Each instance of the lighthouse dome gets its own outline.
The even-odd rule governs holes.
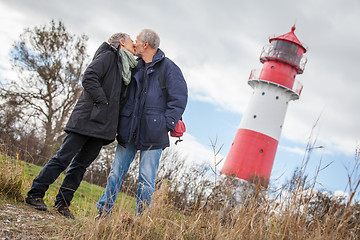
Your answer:
[[[294,44],[298,46],[303,50],[302,53],[304,53],[306,52],[306,48],[303,45],[299,40],[295,34],[294,32],[296,28],[295,29],[295,24],[291,29],[291,31],[287,33],[277,37],[270,38],[269,41],[271,44],[274,41],[278,40],[282,41],[286,41],[292,44]]]

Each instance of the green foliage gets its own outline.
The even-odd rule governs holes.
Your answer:
[[[87,216],[92,213],[97,211],[95,207],[96,203],[101,197],[105,190],[104,188],[87,182],[86,181],[82,181],[78,189],[75,193],[72,201],[71,210],[76,214],[82,216]],[[49,206],[53,205],[60,186],[64,178],[64,174],[61,174],[57,180],[52,184],[50,185],[48,190],[45,195],[44,199],[45,203]],[[22,171],[27,183],[31,183],[34,178],[38,175],[42,168],[31,163],[21,162],[23,171]],[[134,208],[135,204],[135,198],[129,197],[124,193],[120,193],[117,200],[118,204],[122,204],[127,203],[126,207],[129,211]],[[29,191],[30,184],[29,187],[24,190]],[[25,196],[26,192],[23,193]]]
[[[43,167],[8,157],[5,155],[0,153],[0,191],[1,195],[9,199],[20,201],[24,201],[27,192],[30,188],[33,180],[39,173]],[[78,216],[88,216],[96,212],[96,203],[104,192],[105,188],[82,181],[74,196],[70,209]],[[44,202],[50,207],[54,205],[54,201],[60,186],[64,178],[64,174],[61,174],[55,182],[49,186],[49,188],[44,197]],[[130,197],[123,193],[120,193],[117,200],[117,207],[130,212],[134,212],[136,201],[133,197]]]

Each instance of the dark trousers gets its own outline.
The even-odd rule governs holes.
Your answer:
[[[47,163],[42,169],[39,174],[34,180],[31,188],[28,194],[28,198],[43,198],[50,185],[54,182],[63,171],[70,165],[55,200],[55,206],[69,206],[75,192],[79,186],[82,180],[87,167],[96,159],[103,145],[103,140],[74,133],[68,133],[62,144],[61,148],[58,151]]]

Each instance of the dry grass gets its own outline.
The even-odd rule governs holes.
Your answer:
[[[12,159],[11,159],[6,155],[0,154],[0,193],[4,196],[5,196],[16,199],[21,200],[23,199],[22,194],[23,185],[22,170],[20,162],[18,158],[16,160]]]
[[[346,202],[318,199],[318,193],[311,187],[305,191],[299,183],[294,191],[287,193],[285,199],[280,192],[277,196],[270,198],[265,191],[258,188],[248,194],[244,201],[234,207],[230,207],[228,196],[232,186],[223,187],[224,199],[212,198],[207,202],[200,204],[197,209],[181,212],[174,209],[173,200],[169,198],[169,188],[167,184],[161,184],[161,188],[155,192],[154,200],[151,210],[138,217],[133,217],[133,211],[129,207],[133,208],[133,200],[121,197],[112,215],[98,221],[94,219],[96,209],[93,200],[84,198],[83,206],[88,210],[83,212],[77,211],[77,220],[72,224],[68,221],[62,222],[58,221],[56,225],[57,238],[62,239],[193,239],[326,239],[360,239],[360,205],[351,198]],[[19,160],[12,160],[0,154],[1,165],[0,176],[1,193],[7,198],[23,200],[24,186],[30,186],[30,180],[22,175]],[[359,186],[357,181],[354,186]],[[30,231],[38,231],[36,228]],[[298,181],[300,183],[301,175]]]
[[[269,201],[259,195],[255,197],[250,198],[246,204],[230,210],[220,206],[216,207],[216,203],[209,208],[203,207],[186,215],[172,209],[167,198],[168,189],[164,187],[156,192],[153,206],[151,210],[140,217],[136,218],[120,209],[111,216],[99,221],[91,219],[86,220],[80,231],[79,239],[359,239],[360,227],[358,218],[355,223],[351,221],[354,211],[355,205],[347,209],[332,205],[327,213],[314,216],[309,220],[309,194],[305,194],[302,190],[295,191],[287,201],[279,202],[277,198]],[[129,222],[130,218],[134,222]]]

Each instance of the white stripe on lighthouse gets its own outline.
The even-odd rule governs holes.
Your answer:
[[[279,140],[287,109],[288,103],[292,96],[289,92],[275,85],[262,82],[256,82],[252,84],[254,91],[247,108],[243,116],[242,120],[240,124],[240,128],[247,129],[264,134],[273,138]]]

